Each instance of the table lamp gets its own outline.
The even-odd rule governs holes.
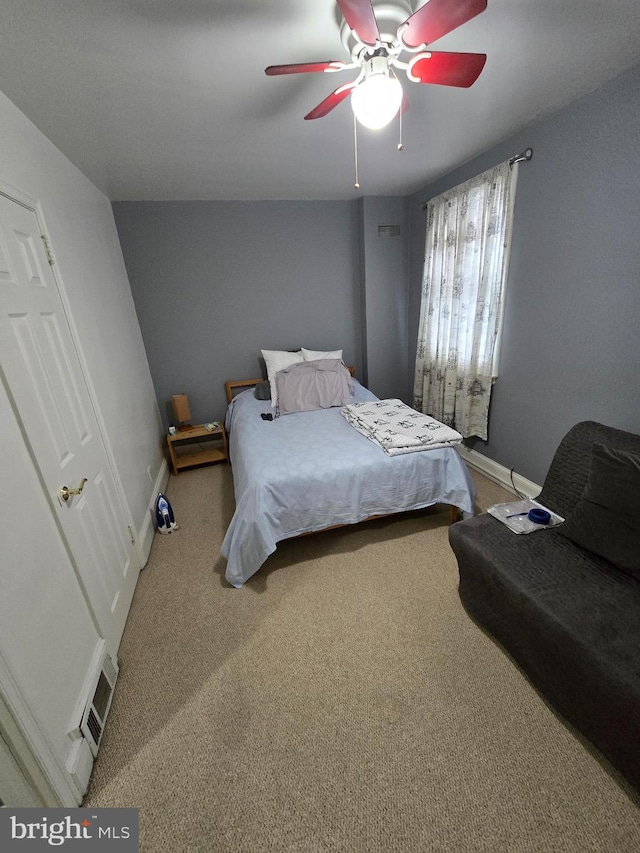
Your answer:
[[[188,398],[186,394],[172,395],[172,405],[175,419],[178,424],[178,430],[182,431],[194,428],[189,422],[191,418],[191,415]]]

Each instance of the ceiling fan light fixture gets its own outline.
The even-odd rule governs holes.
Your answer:
[[[365,79],[354,88],[351,97],[351,105],[356,118],[363,126],[374,130],[383,128],[391,122],[400,108],[403,97],[402,87],[398,79],[389,75],[387,57],[375,57],[368,60]]]

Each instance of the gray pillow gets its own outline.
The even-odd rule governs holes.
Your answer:
[[[257,384],[254,389],[254,395],[256,399],[263,400],[271,400],[271,390],[269,381],[265,380]]]
[[[579,545],[611,562],[620,569],[640,578],[640,456],[626,451],[616,450],[596,443],[592,448],[590,470],[583,494],[564,524],[558,528],[558,532]]]
[[[323,359],[298,363],[278,372],[276,378],[279,414],[283,415],[311,411],[345,405],[351,402],[353,381],[348,370],[340,359]]]

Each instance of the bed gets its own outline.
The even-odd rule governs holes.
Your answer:
[[[467,468],[455,447],[432,449],[391,457],[348,424],[339,407],[293,413],[267,420],[260,415],[274,415],[270,401],[255,398],[254,388],[262,379],[226,382],[228,407],[225,424],[229,438],[230,461],[232,465],[236,507],[220,551],[227,561],[226,580],[238,589],[258,571],[281,540],[335,527],[358,523],[367,519],[443,504],[451,505],[453,517],[473,514],[475,489]],[[376,396],[353,378],[353,402],[377,401]]]

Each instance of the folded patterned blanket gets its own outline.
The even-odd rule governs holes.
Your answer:
[[[341,411],[346,420],[358,431],[380,447],[390,456],[406,453],[450,446],[462,442],[462,435],[444,424],[411,408],[398,399],[386,399],[381,401],[351,404],[343,407]]]

